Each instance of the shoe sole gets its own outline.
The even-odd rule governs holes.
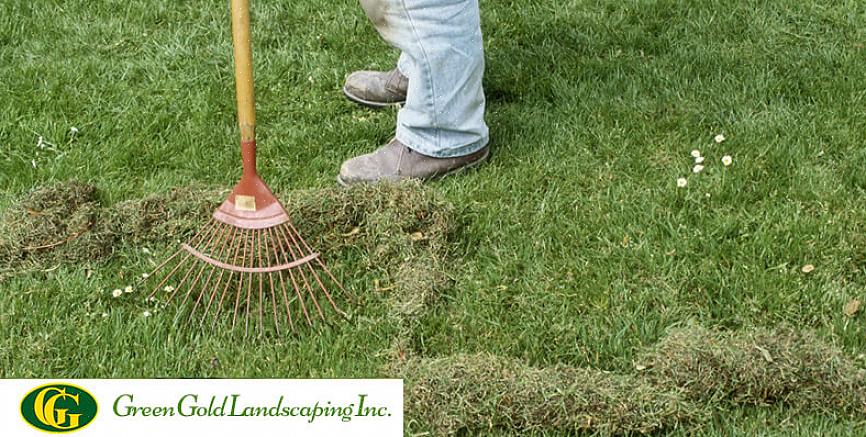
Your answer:
[[[451,170],[442,174],[431,177],[427,179],[419,179],[422,181],[433,181],[440,180],[444,178],[458,173],[464,171],[472,169],[482,164],[488,160],[490,155],[490,149],[488,146],[486,152],[480,157],[474,161],[463,166]],[[338,184],[344,187],[349,187],[354,184],[346,183],[338,174],[336,178]],[[374,184],[379,182],[377,180],[372,182],[360,182],[355,184]],[[415,178],[407,178],[410,179],[417,179]]]
[[[344,86],[342,90],[347,99],[362,106],[374,109],[382,109],[390,107],[394,107],[404,104],[405,100],[399,102],[387,103],[378,102],[366,100],[354,95]]]

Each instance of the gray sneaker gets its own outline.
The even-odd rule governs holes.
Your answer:
[[[366,183],[374,183],[382,181],[398,181],[408,179],[428,180],[443,177],[479,165],[489,157],[489,145],[470,155],[451,158],[437,158],[423,155],[409,148],[394,138],[392,141],[372,153],[363,155],[350,159],[343,163],[337,178],[338,183],[344,186]]]
[[[343,88],[343,92],[348,99],[362,105],[373,108],[382,108],[405,103],[409,79],[401,74],[397,68],[387,72],[371,71],[358,71],[349,75]]]

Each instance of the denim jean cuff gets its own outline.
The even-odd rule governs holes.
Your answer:
[[[438,158],[450,158],[469,155],[483,149],[489,142],[489,137],[485,137],[475,142],[464,145],[442,149],[436,148],[431,145],[420,136],[405,127],[398,125],[396,132],[396,139],[409,148],[423,155]]]

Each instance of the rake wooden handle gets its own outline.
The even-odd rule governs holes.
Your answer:
[[[236,87],[238,120],[241,136],[241,149],[245,174],[256,174],[256,161],[255,128],[256,123],[252,55],[249,0],[231,0],[231,8]]]

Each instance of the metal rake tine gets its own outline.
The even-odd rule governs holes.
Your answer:
[[[287,313],[287,317],[293,333],[295,329],[290,308],[290,304],[288,299],[286,290],[285,283],[282,272],[277,272],[278,278],[279,278]],[[271,244],[270,247],[272,248],[274,256],[277,262],[279,262],[279,254],[277,248],[275,244]],[[268,233],[272,241],[275,241],[274,234],[273,230],[269,228]]]
[[[259,287],[259,297],[258,301],[259,315],[258,325],[260,333],[264,334],[263,313],[264,300],[263,291],[263,276],[259,275],[257,276]],[[257,231],[257,242],[258,244],[257,251],[259,258],[259,265],[263,267],[265,266],[265,259],[261,256],[263,248],[262,245],[262,231]]]
[[[232,321],[232,330],[236,326],[237,314],[240,302],[241,290],[243,286],[244,281],[244,277],[243,273],[239,273],[239,279],[238,292],[236,295],[235,303]],[[248,236],[246,231],[244,231],[244,237],[243,246],[244,250],[242,260],[243,263],[246,264],[247,252],[247,244]]]
[[[248,273],[246,301],[245,308],[245,337],[249,335],[250,306],[252,290],[253,272]],[[251,255],[249,259],[250,263],[249,267],[255,267],[255,255],[252,253],[255,249],[255,237],[256,231],[253,231],[253,234],[250,240]]]
[[[315,270],[311,265],[307,264],[306,266],[309,270],[312,276],[318,284],[321,289],[334,310],[345,318],[349,316],[344,312],[338,308],[331,295],[328,291],[325,285],[323,284]],[[301,251],[301,247],[298,244],[293,235],[291,230],[294,230],[294,226],[290,228],[292,229],[288,232],[299,251]],[[312,252],[309,246],[304,242],[304,245],[311,254]],[[298,235],[297,235],[298,239],[300,239],[303,243],[303,239]],[[296,231],[293,233],[298,234]]]
[[[340,290],[352,301],[356,300],[357,298],[354,294],[344,288],[340,281],[335,278],[335,277],[327,266],[322,260],[320,256],[316,261],[329,277],[333,283],[335,283]],[[291,221],[287,222],[287,224],[289,227],[303,244],[309,252],[313,252],[312,248],[310,247],[300,233],[296,229]]]
[[[160,264],[148,274],[149,278],[161,269],[184,251],[180,249],[173,254],[168,258]],[[148,298],[153,298],[155,295],[159,286],[159,284],[148,296]],[[163,282],[167,280],[164,276]]]
[[[180,267],[183,264],[192,256],[187,253],[186,257],[185,257],[177,264],[174,267],[169,273],[168,275],[164,276],[162,280],[156,285],[152,291],[148,296],[148,298],[153,298],[156,294],[159,289],[169,280]],[[171,256],[163,263],[163,266],[183,252],[185,253],[184,249],[180,249]]]
[[[174,297],[180,290],[186,282],[193,270],[195,270],[195,264],[193,263],[187,271],[183,278],[176,288],[172,291],[170,297],[169,295],[168,301],[171,301]],[[211,233],[210,237],[207,243],[202,247],[206,248],[209,247],[212,241],[216,234],[215,233]],[[199,276],[203,270],[204,266],[203,265],[199,272]],[[187,294],[188,295],[190,291],[188,291]]]
[[[162,280],[155,287],[148,297],[151,298],[155,296],[159,288],[161,288],[175,273],[191,256],[188,252],[185,257],[172,269],[168,275],[164,276]],[[204,238],[205,235],[210,232],[215,224],[215,222],[211,221],[195,235],[191,241],[198,243],[197,242]],[[175,254],[165,261],[162,264],[157,270],[169,262],[182,252],[187,253],[180,248]]]
[[[278,335],[281,335],[281,331],[279,323],[277,311],[276,292],[274,285],[273,274],[272,272],[268,272],[268,278],[270,287],[270,291],[273,314],[275,326],[276,331]],[[265,238],[268,244],[265,248],[266,256],[270,256],[270,251],[266,249],[273,246],[272,241],[270,230],[268,229],[265,234]],[[278,259],[276,262],[279,263]]]
[[[208,276],[201,288],[201,290],[190,312],[187,323],[190,323],[202,299],[206,293],[207,287],[217,270],[225,271],[214,266],[210,266],[212,267]],[[217,256],[220,260],[226,251],[231,245],[220,244]],[[234,227],[229,226],[226,227],[224,236],[232,237],[235,231]]]
[[[225,274],[226,270],[222,269],[219,269],[219,275],[211,293],[209,293],[208,301],[201,319],[200,327],[202,327],[205,319],[214,300],[217,294],[223,278]],[[234,243],[238,233],[238,229],[235,227],[231,227],[231,238],[224,254],[230,256],[231,248],[235,247],[235,256],[237,253],[237,249]],[[223,253],[219,256],[222,257]]]
[[[315,293],[308,281],[302,267],[297,270],[298,271],[311,298],[314,305],[315,306],[322,321],[326,320],[323,312],[315,296]],[[285,239],[290,251],[294,259],[300,259],[302,254],[303,254],[298,247],[299,251],[297,255],[290,244],[289,245],[288,238],[284,235],[286,234],[285,230],[281,229],[283,233]]]
[[[288,271],[296,294],[303,313],[307,322],[309,326],[313,326],[312,321],[307,310],[303,297],[301,294],[300,288],[292,271],[290,268]],[[286,249],[283,245],[283,241],[281,238],[277,238],[279,245],[283,255],[284,260],[288,263],[289,261]]]
[[[190,285],[184,298],[181,304],[181,306],[185,305],[198,283],[202,275],[209,264],[202,262],[198,273]],[[217,244],[224,235],[228,231],[227,226],[220,226],[218,229],[218,233],[215,234],[202,249],[203,252],[210,248],[211,253],[217,245]]]
[[[152,276],[161,269],[168,264],[182,252],[185,252],[181,249],[179,249],[155,268],[148,274],[148,278]],[[209,224],[203,228],[199,230],[191,240],[191,241],[196,240],[213,226],[215,222],[209,222]],[[168,276],[163,278],[159,285],[149,294],[148,298],[154,297],[159,287],[174,273],[170,273]]]
[[[348,317],[348,314],[338,308],[336,304],[325,286],[314,269],[308,265],[311,275],[316,281],[328,300],[332,307],[336,312],[344,317]]]
[[[344,288],[340,281],[336,279],[327,266],[320,258],[317,258],[316,261],[323,270],[329,277],[334,284],[339,288],[350,302],[354,302],[358,298],[355,294]]]
[[[177,264],[170,274],[163,279],[156,287],[153,293],[154,293],[165,283],[171,278],[180,267],[193,257],[188,253],[181,262]],[[194,268],[195,264],[191,264],[186,274],[177,287],[174,288],[166,301],[171,301],[182,286],[189,274]],[[216,228],[215,226],[216,222],[211,222],[208,227],[208,232],[201,234],[201,237],[193,243],[198,244],[205,239],[205,235],[210,235],[210,238],[213,238],[213,232]]]
[[[230,271],[229,276],[225,284],[225,286],[221,294],[214,313],[214,318],[212,323],[212,327],[215,327],[222,308],[224,299],[230,287],[233,283],[234,271]],[[235,253],[232,260],[232,265],[238,265],[238,256],[242,253],[240,251],[242,244],[236,244],[232,243],[235,249]],[[241,230],[238,234],[245,235],[245,231]],[[204,324],[204,318],[201,323]],[[234,237],[238,237],[237,233]]]

